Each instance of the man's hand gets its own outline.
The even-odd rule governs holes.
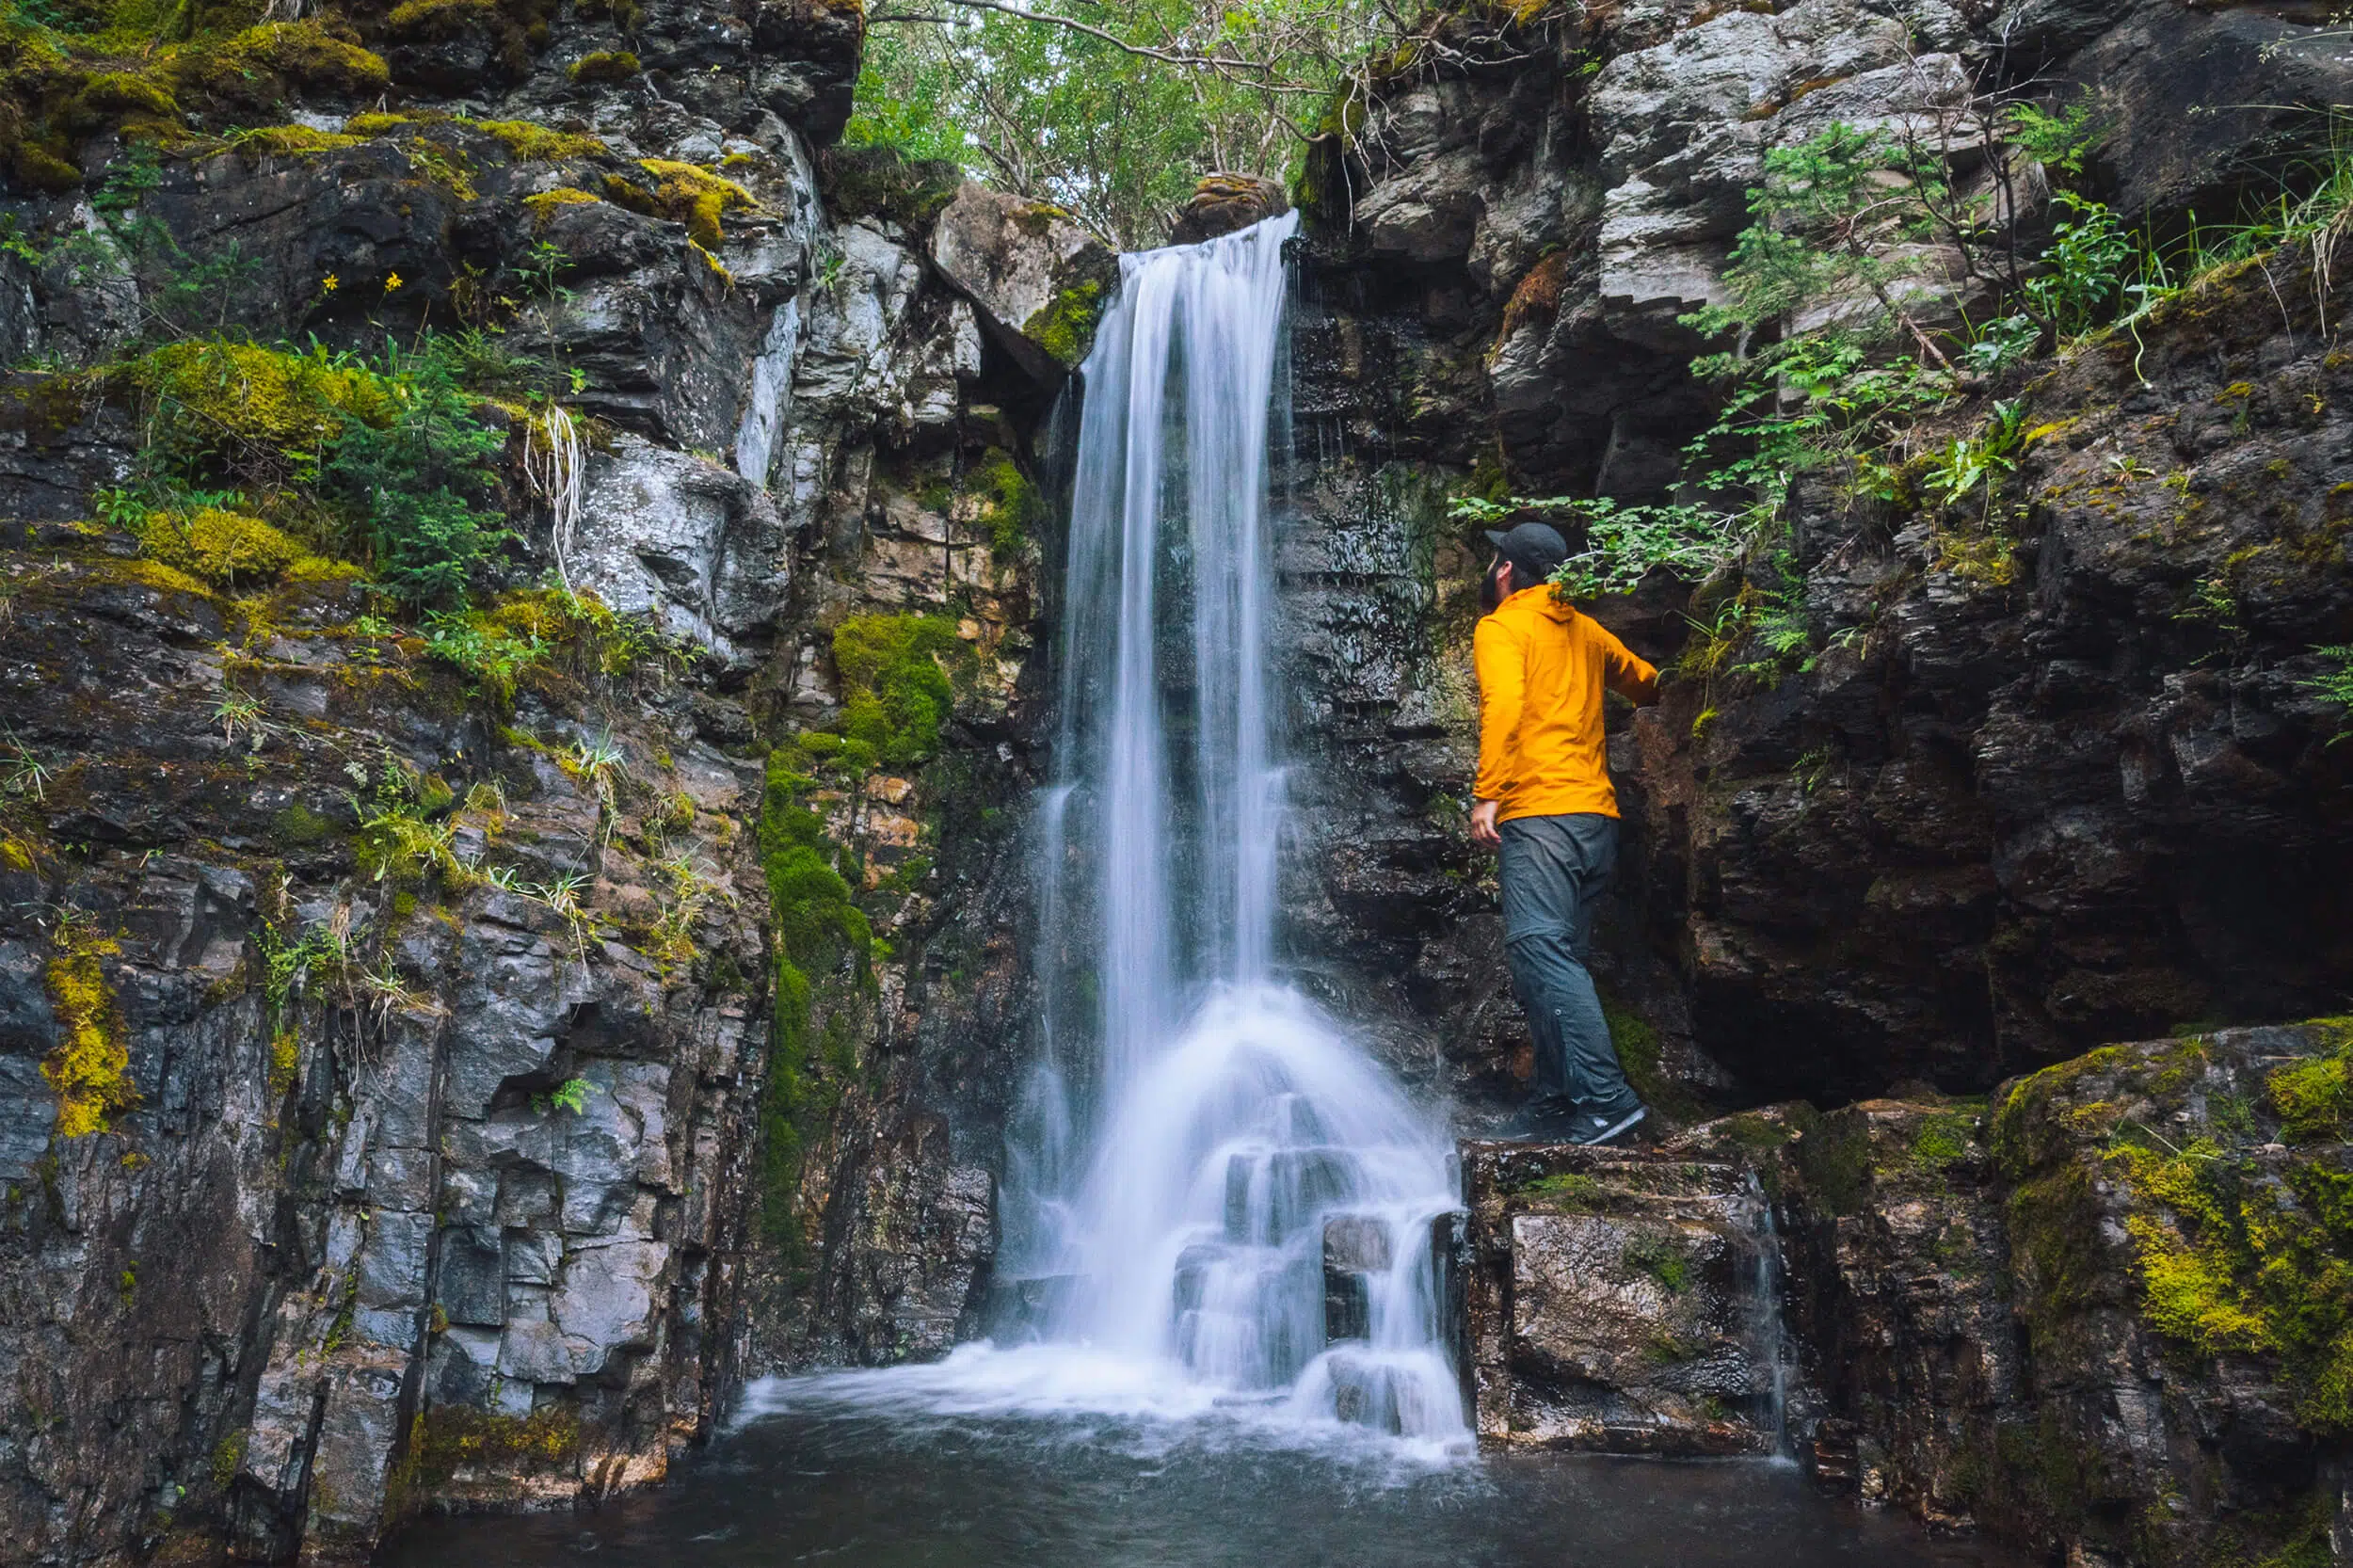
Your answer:
[[[1498,847],[1501,843],[1497,822],[1501,802],[1495,800],[1479,800],[1475,805],[1470,819],[1470,832],[1474,842],[1488,847]]]

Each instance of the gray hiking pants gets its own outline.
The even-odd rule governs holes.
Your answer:
[[[1596,813],[1519,817],[1502,823],[1499,876],[1508,961],[1515,993],[1527,1015],[1534,1043],[1538,1094],[1566,1096],[1578,1112],[1616,1118],[1640,1104],[1623,1074],[1593,980],[1585,966],[1593,914],[1613,872],[1618,842],[1618,819]]]

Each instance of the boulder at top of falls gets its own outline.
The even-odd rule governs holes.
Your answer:
[[[1249,227],[1290,211],[1290,201],[1281,183],[1257,175],[1218,172],[1202,177],[1193,195],[1176,216],[1169,236],[1171,245],[1195,244]]]
[[[990,332],[1025,370],[1043,381],[1056,381],[1079,365],[1091,346],[1096,324],[1118,288],[1117,256],[1063,210],[967,183],[936,220],[931,243],[931,259],[943,276],[973,303]]]

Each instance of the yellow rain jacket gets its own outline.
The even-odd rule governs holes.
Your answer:
[[[1473,645],[1481,696],[1481,753],[1474,792],[1478,799],[1501,802],[1499,819],[1572,813],[1619,814],[1607,763],[1603,716],[1604,686],[1643,705],[1657,700],[1657,670],[1589,616],[1554,599],[1549,584],[1515,591],[1477,625]]]

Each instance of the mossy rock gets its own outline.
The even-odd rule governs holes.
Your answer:
[[[842,221],[864,216],[880,216],[918,232],[925,232],[939,213],[952,200],[965,177],[960,167],[947,160],[908,160],[897,148],[887,146],[828,148],[820,160],[821,183],[827,204]]]
[[[184,516],[162,512],[152,513],[138,530],[143,549],[150,557],[218,587],[276,579],[308,553],[298,542],[262,519],[210,507]]]
[[[631,51],[590,53],[569,66],[567,73],[571,81],[584,84],[616,83],[631,80],[642,74],[643,68],[638,56]]]
[[[1095,279],[1082,279],[1059,289],[1049,302],[1023,325],[1023,334],[1064,366],[1075,369],[1091,347],[1095,331],[1109,302],[1103,285]]]
[[[103,114],[118,115],[134,113],[168,117],[178,114],[179,105],[165,86],[151,76],[129,72],[112,72],[94,76],[83,88],[79,97],[85,105]]]
[[[124,1025],[116,995],[104,973],[103,960],[120,953],[120,943],[83,925],[60,924],[44,974],[61,1039],[41,1064],[41,1074],[58,1096],[56,1136],[69,1140],[104,1129],[112,1115],[133,1105],[137,1097],[130,1077]]]
[[[495,0],[405,0],[385,18],[386,35],[402,42],[435,42],[456,39],[487,24],[497,9]]]

